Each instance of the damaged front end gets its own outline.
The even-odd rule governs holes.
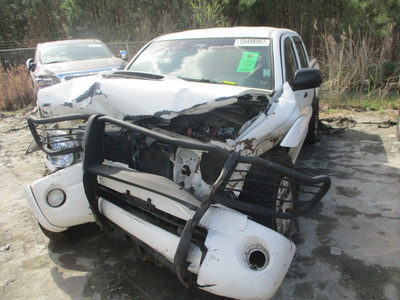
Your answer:
[[[178,275],[180,281],[186,286],[196,283],[199,288],[218,295],[239,299],[266,299],[272,297],[284,278],[295,253],[295,245],[285,236],[289,231],[289,221],[310,211],[321,199],[329,189],[330,179],[325,176],[310,177],[271,160],[262,153],[288,154],[287,150],[278,145],[298,118],[289,89],[284,90],[279,104],[270,92],[238,87],[207,85],[187,82],[183,80],[122,72],[98,80],[89,78],[64,83],[70,89],[51,87],[46,90],[48,97],[41,97],[41,111],[45,119],[29,118],[28,123],[38,147],[47,154],[48,161],[56,172],[30,185],[25,191],[29,202],[40,224],[46,231],[64,233],[74,226],[95,221],[102,229],[121,230],[146,252]],[[90,88],[74,90],[74,84],[85,83]],[[131,80],[138,75],[141,80]],[[126,79],[131,85],[128,89]]]
[[[271,297],[279,286],[285,275],[295,252],[295,245],[280,234],[253,220],[268,219],[291,219],[306,213],[317,204],[329,188],[329,177],[309,177],[261,158],[241,155],[212,144],[199,141],[178,132],[172,133],[162,126],[136,124],[105,116],[93,116],[79,126],[62,127],[78,119],[86,120],[86,116],[76,115],[58,118],[38,119],[31,117],[29,123],[38,144],[50,157],[74,154],[74,159],[81,160],[83,151],[83,168],[80,163],[54,173],[60,178],[81,176],[83,184],[82,190],[66,190],[67,198],[85,195],[85,199],[81,199],[90,209],[89,219],[93,217],[101,227],[117,227],[123,230],[143,249],[154,256],[156,260],[173,270],[185,286],[197,281],[198,287],[215,294],[238,299],[255,299]],[[289,187],[297,189],[284,193],[296,192],[296,199],[291,199],[293,210],[282,211],[273,210],[268,203],[285,200],[279,195],[268,192],[278,182],[275,178],[286,178],[292,183]],[[74,147],[54,150],[48,136],[52,129],[39,134],[37,128],[45,122],[57,125],[57,132],[71,131],[67,137],[75,143]],[[250,186],[249,180],[258,185],[265,185],[265,189],[254,191],[242,187]],[[254,174],[250,166],[258,166],[273,172]],[[86,140],[81,145],[83,131]],[[75,173],[66,175],[73,167]],[[254,288],[247,289],[250,282]],[[80,213],[69,211],[71,215]],[[67,224],[55,224],[62,227]]]

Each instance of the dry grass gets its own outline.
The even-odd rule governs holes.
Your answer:
[[[30,77],[24,66],[20,65],[22,66],[14,67],[6,71],[0,68],[0,111],[14,111],[22,108],[34,102],[34,95]]]
[[[397,110],[400,106],[400,95],[393,92],[385,95],[373,94],[349,93],[345,94],[338,98],[332,96],[327,94],[321,93],[321,106],[326,108],[333,109],[351,109],[366,111],[370,111]]]
[[[331,35],[326,34],[322,39],[324,44],[324,56],[321,60],[321,64],[325,77],[325,82],[322,88],[332,97],[338,98],[349,92],[358,92],[372,94],[378,94],[384,96],[392,91],[389,87],[393,82],[397,82],[399,75],[400,69],[393,69],[391,74],[387,74],[388,68],[384,67],[390,60],[390,49],[393,43],[391,32],[392,28],[388,26],[386,37],[378,42],[372,36],[356,34],[349,29],[348,34],[342,34],[340,38],[336,38]]]
[[[333,108],[356,108],[366,110],[397,109],[400,104],[400,98],[397,91],[397,86],[399,82],[400,69],[397,67],[392,68],[389,75],[385,66],[389,61],[389,51],[392,41],[388,33],[387,38],[380,41],[379,46],[370,36],[362,36],[352,33],[350,29],[348,34],[344,34],[339,38],[335,38],[331,35],[325,35],[323,39],[324,43],[324,56],[321,60],[321,65],[324,76],[324,82],[321,88],[321,96],[323,104]]]

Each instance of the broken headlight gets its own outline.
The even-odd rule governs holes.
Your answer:
[[[69,166],[73,163],[74,159],[74,153],[67,153],[69,154],[59,155],[47,155],[47,159],[51,164],[52,165],[57,168],[63,168]],[[69,138],[63,137],[53,137],[49,139],[49,144],[51,149],[55,151],[57,151],[69,148],[73,148],[75,145],[74,141]]]
[[[55,76],[40,76],[35,79],[35,80],[39,89],[44,88],[58,83],[61,81]]]

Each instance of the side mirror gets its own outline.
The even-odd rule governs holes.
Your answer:
[[[33,58],[29,58],[26,62],[26,68],[28,72],[30,71],[34,72],[36,67],[36,63],[34,62]]]
[[[119,56],[122,60],[127,61],[128,59],[128,55],[126,50],[119,50]]]
[[[293,89],[294,91],[307,89],[316,88],[320,86],[322,82],[322,78],[320,70],[316,69],[304,68],[296,71],[293,81]]]

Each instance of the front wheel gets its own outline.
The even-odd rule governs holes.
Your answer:
[[[294,209],[294,202],[297,197],[297,192],[296,184],[289,178],[283,174],[282,175],[257,165],[251,167],[246,179],[243,189],[247,193],[242,193],[239,199],[246,202],[281,212],[287,212]],[[294,239],[298,231],[298,226],[297,219],[282,219],[257,215],[250,217],[255,221],[274,230],[290,239]],[[260,157],[288,168],[293,169],[294,166],[290,157],[286,151],[282,148],[278,147],[271,150]],[[254,195],[262,195],[261,197]]]
[[[59,242],[65,242],[71,239],[71,233],[69,229],[65,230],[67,231],[58,232],[54,232],[50,231],[45,228],[39,223],[38,222],[39,227],[44,235],[49,239],[52,241]]]
[[[64,231],[60,232],[54,232],[50,231],[45,228],[39,223],[38,222],[39,227],[45,236],[50,240],[54,242],[68,242],[76,239],[90,231],[97,227],[96,223],[89,223],[73,226]]]

